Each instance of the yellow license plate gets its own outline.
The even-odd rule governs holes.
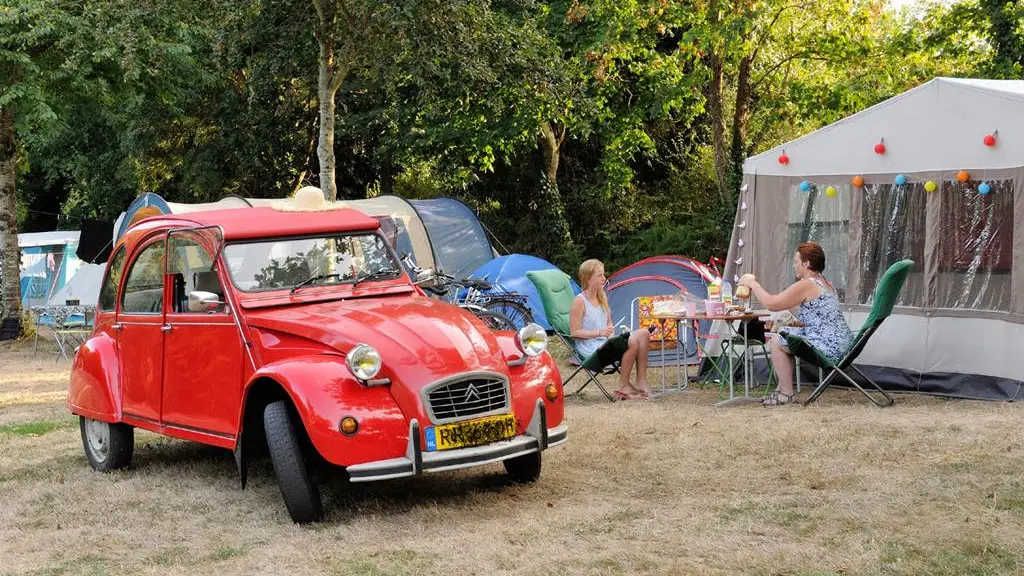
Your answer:
[[[508,414],[425,428],[426,451],[435,451],[477,446],[515,437],[519,431],[515,416]]]

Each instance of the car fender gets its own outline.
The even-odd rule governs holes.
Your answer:
[[[92,336],[77,350],[71,372],[67,401],[68,408],[72,413],[107,422],[120,422],[122,414],[119,366],[116,341],[103,331]]]
[[[246,386],[246,399],[250,386],[262,379],[271,379],[279,384],[290,397],[313,445],[325,460],[333,464],[343,466],[403,456],[408,442],[408,425],[404,415],[391,395],[389,386],[364,387],[349,371],[342,356],[337,354],[320,354],[294,357],[265,365],[253,374]],[[341,419],[352,415],[358,422],[358,430],[350,436],[343,435],[339,428]]]
[[[564,417],[564,393],[560,373],[553,357],[546,351],[536,356],[524,356],[514,333],[497,333],[496,337],[506,358],[509,362],[510,388],[514,413],[521,415],[532,414],[538,397],[544,400],[547,413],[547,427],[552,428],[561,424]],[[554,385],[559,393],[554,401],[548,400],[545,395],[545,390],[549,384]],[[520,433],[524,433],[527,422],[523,421],[521,425]]]

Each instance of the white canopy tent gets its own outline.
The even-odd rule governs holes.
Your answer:
[[[837,286],[854,330],[865,320],[877,279],[892,262],[908,257],[916,262],[894,314],[873,337],[858,360],[880,383],[891,388],[981,398],[1023,398],[1022,372],[1012,359],[1024,332],[1024,81],[938,78],[812,133],[747,159],[726,275],[730,280],[744,273],[755,273],[769,291],[778,292],[793,281],[790,261],[798,243],[811,240],[826,248],[826,275]]]

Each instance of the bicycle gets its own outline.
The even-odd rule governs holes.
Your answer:
[[[441,271],[432,271],[418,267],[411,259],[411,255],[407,255],[401,260],[413,274],[416,283],[427,292],[439,299],[468,310],[483,320],[493,329],[517,330],[534,321],[532,313],[527,303],[527,296],[506,290],[501,286],[482,279],[472,278],[457,279]]]

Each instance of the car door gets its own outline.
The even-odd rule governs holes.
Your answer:
[[[162,420],[165,425],[226,438],[235,438],[241,401],[244,350],[238,327],[230,308],[225,302],[224,286],[213,263],[211,252],[217,252],[216,236],[208,228],[173,232],[168,236],[168,280],[171,284],[171,300],[165,320]],[[203,292],[208,302],[211,294],[216,296],[216,304],[199,304]],[[194,301],[190,307],[190,294]]]
[[[161,389],[163,377],[162,361],[164,333],[162,329],[164,313],[164,260],[165,250],[164,235],[150,240],[136,251],[130,264],[122,293],[116,321],[113,327],[117,333],[122,395],[122,405],[125,418],[137,420],[155,425],[159,424],[161,408]]]

